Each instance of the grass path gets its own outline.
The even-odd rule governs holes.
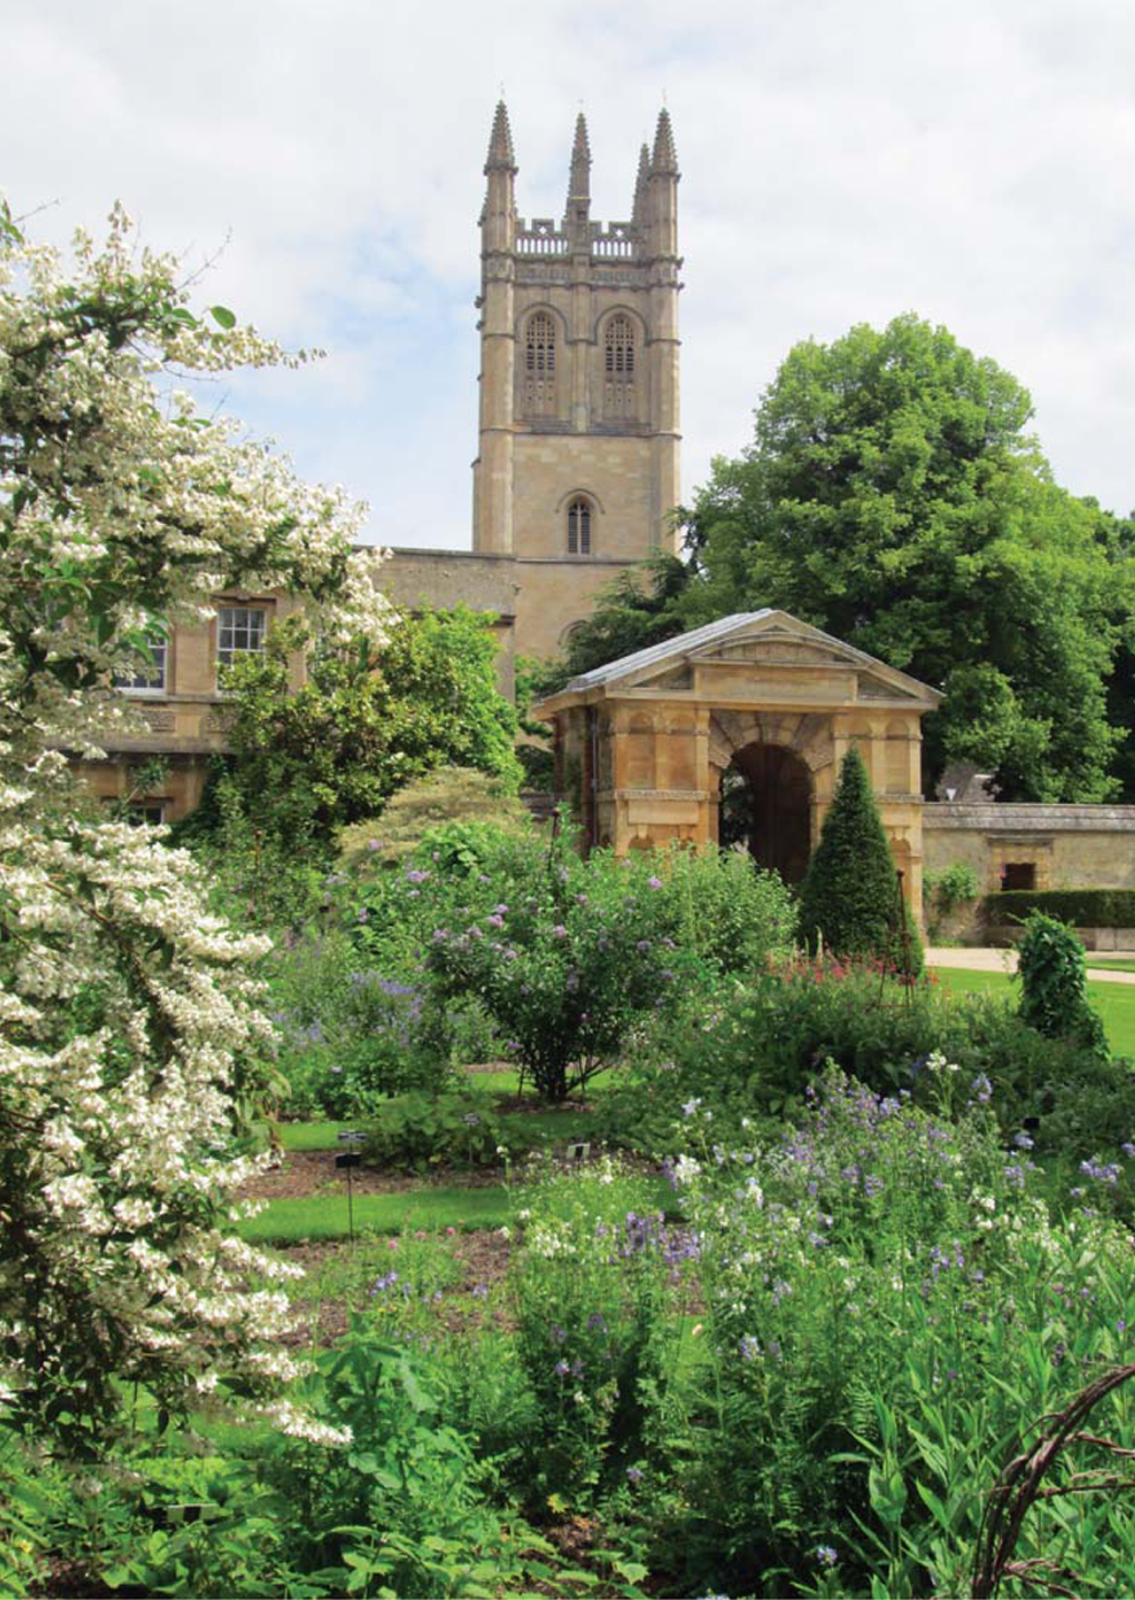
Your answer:
[[[436,1231],[452,1227],[460,1231],[497,1228],[507,1223],[516,1200],[504,1186],[454,1187],[427,1187],[380,1194],[355,1194],[353,1204],[355,1232],[395,1234],[408,1227]],[[349,1234],[348,1201],[344,1182],[343,1192],[272,1200],[260,1213],[240,1224],[240,1234],[254,1243],[286,1244],[347,1238]]]

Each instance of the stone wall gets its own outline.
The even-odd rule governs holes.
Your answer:
[[[956,863],[965,863],[973,871],[981,898],[1005,887],[1030,887],[1025,882],[1005,883],[1011,869],[1032,877],[1031,887],[1040,890],[1066,888],[1135,888],[1135,806],[1009,804],[989,803],[928,803],[922,810],[924,871],[937,875]],[[958,913],[949,926],[949,935],[968,943],[983,938],[976,903]]]

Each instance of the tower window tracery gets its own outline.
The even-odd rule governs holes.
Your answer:
[[[591,552],[591,531],[592,509],[591,503],[586,496],[576,495],[569,504],[567,515],[568,520],[567,539],[568,554],[573,555],[588,556]]]
[[[635,382],[636,345],[634,324],[628,316],[620,313],[609,318],[604,331],[604,410],[607,417],[634,419],[637,415],[637,402]]]
[[[552,415],[556,409],[556,332],[554,318],[546,312],[536,312],[529,317],[526,327],[524,363],[524,408],[527,414],[537,416]]]

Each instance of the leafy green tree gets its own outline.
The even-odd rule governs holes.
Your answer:
[[[516,713],[495,687],[495,644],[489,618],[460,609],[400,619],[380,648],[320,646],[309,658],[307,681],[297,688],[290,683],[289,658],[307,639],[304,623],[295,618],[276,630],[265,650],[233,666],[225,682],[232,696],[226,732],[234,757],[222,783],[221,811],[231,827],[240,822],[256,829],[262,850],[317,861],[329,858],[338,828],[380,814],[388,798],[409,781],[443,764],[466,766],[497,775],[515,789],[519,774],[513,754]]]
[[[921,971],[922,953],[917,930],[912,926],[900,896],[895,867],[862,758],[853,746],[842,761],[833,801],[800,891],[800,933],[814,953],[822,940],[824,948],[844,958],[876,957],[899,971]]]
[[[807,340],[791,350],[757,411],[755,443],[737,460],[717,459],[710,483],[697,495],[689,523],[699,569],[679,603],[685,626],[764,605],[783,608],[947,692],[944,705],[925,727],[927,778],[932,781],[948,758],[970,758],[995,770],[1004,799],[1099,801],[1115,793],[1112,755],[1122,736],[1108,723],[1108,684],[1122,632],[1130,628],[1132,569],[1125,543],[1094,502],[1077,500],[1056,486],[1032,438],[1024,431],[1031,415],[1030,397],[1013,376],[960,346],[948,331],[905,314],[880,332],[862,324],[828,346]]]

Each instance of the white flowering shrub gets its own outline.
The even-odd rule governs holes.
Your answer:
[[[71,272],[57,252],[30,245],[0,204],[0,1382],[11,1410],[80,1449],[100,1449],[128,1382],[143,1383],[164,1410],[184,1410],[212,1391],[274,1414],[281,1427],[331,1440],[278,1391],[295,1367],[274,1341],[284,1325],[285,1296],[250,1287],[281,1272],[235,1237],[233,1193],[255,1163],[232,1157],[235,1110],[247,1064],[269,1033],[247,965],[266,948],[206,914],[203,877],[186,854],[167,850],[158,831],[93,820],[73,786],[60,750],[97,751],[98,734],[129,714],[106,685],[173,618],[206,615],[216,589],[230,584],[304,591],[323,637],[383,639],[390,610],[373,585],[374,555],[350,549],[359,514],[338,491],[312,490],[231,421],[199,415],[177,376],[292,360],[220,307],[196,317],[176,259],[136,249],[128,219],[116,208],[105,248],[77,234]]]

